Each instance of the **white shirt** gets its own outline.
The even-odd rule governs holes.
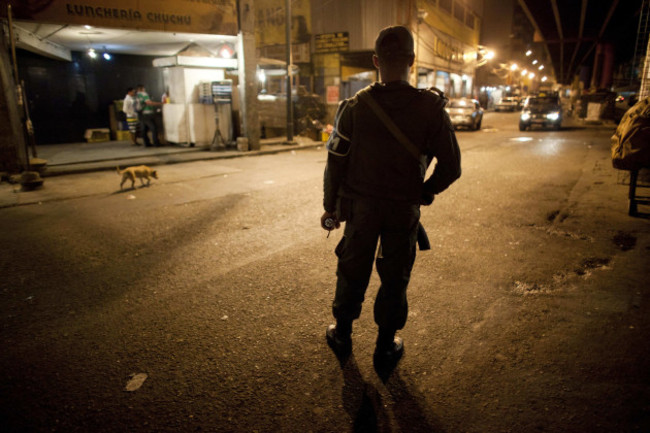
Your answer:
[[[129,118],[137,118],[137,114],[135,110],[135,98],[128,94],[127,94],[125,98],[124,99],[122,111],[124,111]]]

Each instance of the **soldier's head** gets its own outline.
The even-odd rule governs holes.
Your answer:
[[[375,53],[373,57],[373,61],[375,65],[379,70],[382,81],[392,81],[400,79],[407,79],[410,68],[413,64],[415,58],[414,49],[414,40],[409,30],[403,26],[390,26],[380,31],[375,43]]]

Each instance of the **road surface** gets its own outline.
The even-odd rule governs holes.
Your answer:
[[[335,432],[358,431],[401,432],[641,432],[650,430],[650,348],[649,219],[628,217],[624,174],[612,169],[608,150],[612,128],[572,126],[559,131],[517,131],[517,113],[486,113],[481,132],[459,131],[464,176],[421,212],[433,249],[418,255],[409,289],[409,320],[404,330],[405,356],[386,385],[379,380],[371,367],[376,327],[372,319],[372,303],[379,281],[373,275],[362,315],[354,326],[352,358],[341,367],[325,342],[335,279],[334,249],[342,230],[329,236],[318,226],[322,208],[322,175],[327,154],[323,148],[256,157],[161,166],[151,187],[119,191],[120,176],[106,172],[48,178],[44,190],[19,194],[18,203],[34,203],[0,209],[2,280],[0,284],[0,420],[6,432]]]

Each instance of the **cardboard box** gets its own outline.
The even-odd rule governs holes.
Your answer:
[[[97,129],[87,129],[84,135],[88,143],[97,142],[103,142],[110,141],[110,130],[107,128],[99,128]]]

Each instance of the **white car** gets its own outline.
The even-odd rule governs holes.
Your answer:
[[[467,127],[474,130],[479,130],[481,127],[483,112],[478,101],[473,99],[461,98],[459,99],[453,99],[448,102],[445,108],[450,117],[452,125],[456,128],[461,127]]]
[[[515,111],[519,109],[519,100],[514,97],[503,97],[495,106],[495,111]]]

